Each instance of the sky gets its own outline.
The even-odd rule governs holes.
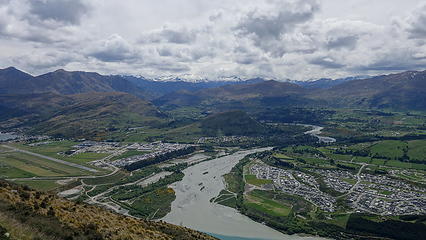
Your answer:
[[[129,74],[150,77],[173,76],[195,79],[203,78],[214,80],[223,77],[237,76],[244,79],[256,77],[276,79],[308,80],[322,78],[337,78],[349,76],[386,74],[410,70],[426,70],[426,1],[412,0],[220,0],[0,0],[0,68],[12,66],[35,75],[41,74],[58,69],[92,71],[104,74]]]

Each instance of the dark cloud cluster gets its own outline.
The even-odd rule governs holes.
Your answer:
[[[369,64],[362,65],[356,70],[361,71],[403,71],[417,69],[422,69],[426,67],[425,62],[420,61],[414,58],[414,54],[411,50],[399,48],[390,52],[385,53]]]
[[[319,8],[319,7],[316,1],[303,1],[293,2],[283,1],[276,5],[269,11],[264,11],[257,9],[248,13],[237,26],[236,29],[241,31],[242,34],[253,34],[260,39],[280,39],[281,35],[293,30],[297,24],[303,23],[312,18],[314,14]]]
[[[20,40],[35,43],[54,44],[63,45],[63,43],[70,42],[74,40],[81,41],[82,37],[80,27],[78,26],[82,18],[91,11],[91,7],[81,0],[12,0],[4,1],[0,2],[0,38],[8,38],[12,40]]]
[[[295,2],[285,1],[276,1],[272,8],[267,10],[263,10],[256,9],[248,13],[235,28],[241,37],[243,35],[250,37],[254,40],[256,45],[269,52],[274,53],[280,52],[277,55],[282,55],[284,51],[275,45],[282,39],[283,35],[294,30],[297,25],[304,23],[312,18],[315,13],[319,10],[319,6],[316,1],[304,0]]]
[[[139,54],[135,48],[119,35],[115,34],[102,41],[97,44],[93,49],[89,51],[89,56],[95,57],[99,60],[107,62],[129,61],[133,61],[133,60],[138,58]]]
[[[51,20],[68,24],[79,24],[83,16],[89,12],[90,7],[81,0],[33,0],[29,1],[30,5],[30,12],[42,20]]]
[[[179,29],[180,28],[173,29],[169,27],[164,27],[163,29],[149,33],[143,35],[140,40],[141,43],[168,43],[183,44],[187,44],[191,43],[195,41],[197,36],[197,32],[195,31],[191,31],[185,28]]]
[[[426,3],[424,3],[415,10],[412,15],[408,20],[409,24],[408,30],[411,38],[420,39],[426,39]]]
[[[349,36],[351,35],[348,36],[331,36],[328,40],[326,44],[327,48],[332,49],[338,49],[345,48],[354,49],[356,46],[359,37],[355,35]]]

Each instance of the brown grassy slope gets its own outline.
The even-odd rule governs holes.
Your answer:
[[[90,138],[100,133],[109,131],[115,129],[124,129],[128,127],[153,126],[162,122],[164,117],[152,104],[129,94],[113,92],[115,93],[89,93],[73,95],[69,95],[73,100],[72,104],[62,107],[48,117],[50,118],[36,125],[34,129],[39,130],[51,135],[61,134],[65,136],[78,137],[86,137]]]
[[[379,76],[366,79],[350,81],[325,90],[321,90],[310,93],[310,97],[314,99],[319,99],[326,100],[331,105],[339,107],[363,107],[384,108],[403,109],[426,110],[426,71],[410,71],[401,73]]]
[[[21,112],[20,116],[12,118],[6,118],[12,127],[15,122],[19,128],[19,124],[28,125],[34,128],[36,133],[41,133],[53,135],[61,135],[67,137],[85,137],[90,138],[94,136],[101,135],[114,129],[121,129],[129,127],[152,126],[160,123],[164,120],[165,116],[154,107],[151,103],[129,94],[117,92],[111,92],[105,93],[97,92],[71,95],[60,95],[51,93],[45,94],[11,95],[0,95],[0,105],[13,109],[12,114],[17,110]],[[7,110],[4,114],[8,114]]]
[[[4,181],[0,181],[0,210],[2,216],[7,215],[11,216],[11,211],[15,213],[15,217],[19,220],[27,222],[37,231],[44,232],[43,234],[50,234],[60,238],[65,238],[63,235],[73,233],[67,239],[111,239],[115,240],[124,239],[134,240],[139,239],[149,240],[174,239],[201,239],[216,239],[212,237],[190,229],[162,222],[156,222],[146,221],[120,215],[95,206],[78,203],[70,201],[51,195],[8,183]],[[57,226],[60,226],[66,230],[60,231]]]
[[[116,92],[116,91],[129,93],[141,97],[146,97],[149,93],[141,89],[129,81],[119,76],[105,76],[94,72],[72,71],[59,70],[34,77],[15,68],[11,67],[4,69],[0,69],[0,94],[26,94],[45,93],[66,94],[64,95],[92,92]]]

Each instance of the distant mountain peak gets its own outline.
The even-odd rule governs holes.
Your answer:
[[[12,74],[12,73],[16,73],[30,75],[12,66],[2,69],[0,69],[1,72]]]
[[[35,77],[25,73],[13,67],[0,70],[0,94],[19,94],[42,93],[50,92],[60,94],[75,94],[89,92],[113,92],[118,91],[130,93],[140,97],[144,97],[145,93],[144,91],[125,79],[117,76],[104,76],[94,72],[72,71],[68,71],[64,69],[59,69],[53,72],[49,72]]]
[[[335,79],[329,78],[312,79],[305,81],[288,81],[295,84],[296,84],[305,88],[316,89],[327,89],[341,84],[347,82],[355,80],[359,80],[364,79],[371,78],[371,76],[365,75],[360,75],[358,76],[354,76],[342,78]]]
[[[166,75],[154,77],[149,77],[141,75],[121,75],[119,76],[126,77],[131,77],[141,79],[148,81],[159,82],[182,82],[195,83],[218,82],[233,82],[256,81],[264,81],[265,79],[260,77],[248,78],[244,78],[237,76],[233,75],[227,76],[209,77],[205,77],[193,74],[185,74],[181,75]]]
[[[152,79],[153,81],[174,82],[178,81],[183,82],[194,82],[192,83],[203,82],[215,81],[220,82],[235,82],[244,81],[244,80],[237,76],[222,76],[211,78],[203,77],[191,74],[184,74],[186,75],[176,76],[171,75],[169,76],[160,76]]]
[[[10,85],[14,85],[16,82],[17,81],[22,81],[27,80],[32,78],[33,76],[20,70],[16,68],[11,66],[3,69],[0,69],[0,82],[4,82],[3,83],[7,82],[9,83],[5,85],[7,86],[0,85],[0,88],[5,87]]]
[[[12,66],[10,66],[1,70],[14,71],[21,71],[16,68]]]

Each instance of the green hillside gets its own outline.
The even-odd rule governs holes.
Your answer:
[[[230,111],[227,112],[216,114],[206,118],[200,122],[200,127],[203,134],[207,136],[228,136],[235,135],[246,136],[261,135],[267,133],[268,129],[263,125],[253,119],[244,112],[242,111]]]
[[[58,136],[84,138],[101,139],[109,132],[130,127],[155,126],[164,122],[165,115],[160,112],[150,103],[132,95],[124,93],[113,92],[109,93],[97,92],[99,93],[88,93],[72,95],[44,94],[16,95],[1,95],[0,99],[4,105],[11,107],[12,105],[14,110],[11,114],[15,114],[14,117],[3,122],[3,125],[10,127],[31,126],[32,128],[31,133],[40,133]],[[20,115],[16,116],[15,110],[21,110]]]
[[[355,107],[380,108],[400,110],[426,110],[426,71],[408,71],[400,73],[380,76],[367,79],[349,81],[326,90],[322,90],[310,93],[310,97],[316,99],[326,100],[330,106],[341,107]]]

